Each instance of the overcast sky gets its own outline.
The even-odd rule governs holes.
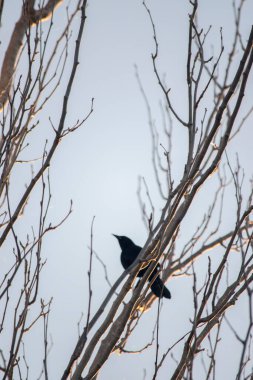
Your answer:
[[[44,299],[54,298],[49,326],[54,344],[49,359],[50,379],[58,379],[63,371],[77,339],[77,322],[86,310],[88,298],[88,282],[87,277],[91,223],[94,216],[94,248],[106,264],[110,281],[115,281],[122,272],[119,247],[112,233],[129,236],[139,245],[143,245],[148,233],[142,221],[137,196],[138,176],[144,176],[157,211],[157,218],[163,204],[156,187],[151,161],[151,143],[146,108],[135,76],[135,65],[152,108],[152,114],[159,127],[161,123],[160,104],[162,96],[153,73],[151,55],[154,50],[152,28],[146,11],[141,0],[112,0],[104,1],[94,0],[89,2],[78,71],[70,103],[67,121],[70,127],[75,121],[88,113],[92,98],[94,98],[94,112],[82,128],[65,139],[62,143],[53,161],[50,169],[53,198],[50,209],[50,219],[55,222],[66,213],[71,198],[73,202],[73,213],[60,229],[45,239],[43,255],[48,259],[41,278],[40,294]],[[186,72],[188,15],[190,8],[187,0],[151,0],[146,3],[150,7],[156,27],[160,50],[159,68],[166,76],[175,106],[184,115],[186,111]],[[186,278],[172,279],[168,286],[172,294],[172,300],[164,300],[161,318],[161,349],[166,348],[187,331],[192,305],[192,293],[191,284]],[[199,2],[199,24],[207,29],[212,24],[212,28],[207,43],[207,50],[218,52],[220,31],[223,27],[224,43],[229,45],[233,29],[233,17],[232,6],[229,0],[203,1]],[[146,367],[148,380],[154,368],[154,347],[142,355],[117,355],[113,354],[101,372],[100,378],[114,380],[142,379]],[[252,144],[252,124],[249,123],[229,152],[233,161],[236,151],[240,151],[242,164],[247,174],[251,173],[252,166],[248,159]],[[156,316],[156,302],[152,309],[143,317],[142,326],[129,341],[129,349],[137,349],[151,339],[152,329]],[[100,264],[95,260],[92,278],[93,290],[92,312],[94,312],[108,289]],[[181,146],[173,146],[173,169],[175,178],[179,178],[182,173],[185,156],[186,132],[182,127],[175,132]],[[199,207],[191,216],[191,226],[197,226],[201,220],[201,212],[212,198],[214,189],[210,185],[209,192],[199,196]],[[242,35],[245,41],[252,22],[253,4],[250,0],[246,4],[243,16]],[[61,93],[59,93],[42,119],[48,129],[48,114],[56,121],[60,111]],[[222,378],[229,379],[234,369],[230,359],[230,350],[233,350],[232,339],[228,338],[228,345],[223,364],[228,361],[222,370]],[[227,206],[223,226],[224,230],[233,226],[234,221],[230,214],[236,209],[232,199]],[[173,361],[167,361],[159,375],[158,379],[165,379],[173,368]],[[12,1],[5,5],[4,23],[5,17],[17,18],[20,12],[12,13]],[[38,364],[34,358],[30,364],[35,378],[38,374]],[[41,330],[37,327],[38,336],[31,338],[30,343],[36,346]],[[75,21],[73,36],[77,31],[79,20]],[[26,234],[26,228],[20,224],[20,233]],[[253,93],[252,80],[246,91]],[[20,174],[19,185],[24,187],[24,180]],[[64,11],[59,9],[59,19],[64,16]],[[183,226],[185,234],[190,233],[187,226]],[[242,316],[233,315],[235,322]],[[7,31],[2,40],[7,41]],[[183,235],[181,244],[185,243]]]

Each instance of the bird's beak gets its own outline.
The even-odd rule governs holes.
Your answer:
[[[119,236],[114,234],[111,234],[117,239],[119,239]]]

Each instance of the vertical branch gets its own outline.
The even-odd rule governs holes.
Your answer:
[[[186,71],[187,73],[188,99],[188,126],[187,124],[188,130],[188,156],[186,165],[185,169],[185,173],[188,173],[192,162],[193,156],[194,145],[195,135],[195,126],[193,123],[193,109],[192,86],[193,81],[191,72],[192,70],[191,65],[192,51],[193,29],[194,18],[197,10],[198,5],[198,1],[194,0],[193,4],[192,2],[193,8],[192,12],[189,16],[189,23],[188,46],[187,69]]]

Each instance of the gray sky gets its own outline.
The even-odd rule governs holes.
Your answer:
[[[81,129],[63,141],[54,159],[50,170],[53,199],[51,205],[49,219],[55,222],[66,213],[71,198],[74,202],[72,215],[56,233],[51,234],[45,239],[44,252],[47,262],[42,274],[40,294],[45,300],[54,297],[49,327],[54,343],[49,360],[50,378],[57,379],[61,375],[77,339],[77,322],[87,306],[88,298],[87,272],[88,266],[91,222],[94,215],[94,249],[106,263],[110,280],[114,282],[122,271],[119,246],[111,234],[127,235],[140,245],[144,244],[147,232],[142,221],[136,193],[139,175],[144,176],[149,187],[153,202],[157,208],[157,218],[163,204],[156,188],[151,161],[151,145],[146,108],[136,80],[134,64],[137,68],[152,109],[152,114],[159,128],[161,121],[159,103],[162,97],[152,70],[151,54],[154,50],[152,30],[147,14],[141,1],[131,0],[127,1],[117,0],[102,1],[94,0],[89,3],[79,66],[68,113],[69,125],[88,113],[92,96],[95,98],[93,114]],[[190,8],[188,2],[183,0],[147,0],[155,22],[160,49],[159,68],[165,73],[175,106],[183,116],[186,112],[186,73],[188,13]],[[186,332],[192,312],[192,296],[191,281],[185,277],[170,280],[168,286],[172,294],[172,300],[163,302],[161,318],[161,353]],[[199,24],[206,28],[213,26],[206,44],[212,53],[212,45],[219,48],[219,27],[223,27],[224,43],[229,45],[233,22],[232,6],[228,0],[202,1],[199,5]],[[112,355],[101,372],[100,379],[142,379],[146,367],[148,380],[154,371],[154,346],[141,355]],[[234,161],[235,151],[240,151],[242,165],[248,175],[253,171],[248,159],[252,144],[252,128],[249,122],[238,141],[234,143],[228,153]],[[157,310],[157,302],[152,309],[144,315],[141,327],[129,341],[129,349],[137,349],[150,340]],[[209,193],[199,194],[199,207],[190,213],[190,218],[182,228],[180,247],[186,242],[185,237],[191,236],[190,226],[197,226],[201,221],[202,210],[208,207],[213,195],[214,187],[210,184]],[[173,171],[175,178],[179,178],[183,170],[187,132],[181,127],[175,130],[177,145],[173,145]],[[92,312],[95,311],[108,290],[101,266],[94,259]],[[224,339],[227,348],[223,358],[223,366],[218,365],[224,379],[229,379],[234,373],[233,364],[230,359],[234,349],[233,340],[228,334]],[[223,229],[227,230],[233,226],[234,221],[232,217],[235,206],[232,189],[225,209]],[[242,29],[244,42],[252,22],[253,3],[249,0],[245,7]],[[60,111],[61,97],[60,92],[42,119],[48,131],[48,114],[56,121]],[[168,378],[176,363],[168,359],[159,375],[159,379]],[[35,379],[38,374],[38,364],[33,356],[30,367]],[[38,336],[26,339],[37,347],[41,329],[37,326]],[[235,323],[242,317],[235,313],[232,317]],[[10,14],[10,5],[6,4],[6,13]],[[25,234],[26,230],[20,224],[20,232]],[[252,93],[252,80],[247,90]],[[60,18],[63,10],[58,10]],[[73,33],[77,31],[77,21]],[[20,185],[25,182],[20,177]]]

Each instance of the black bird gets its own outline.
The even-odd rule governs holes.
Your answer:
[[[142,248],[134,244],[128,237],[115,235],[113,234],[117,239],[122,250],[120,259],[121,259],[122,266],[126,269],[133,263],[139,254]],[[151,285],[151,289],[154,294],[158,297],[162,297],[170,299],[171,295],[170,291],[166,288],[161,278],[157,274],[158,270],[156,266],[149,278],[150,283],[155,277],[155,279]],[[138,277],[143,277],[143,276],[151,264],[149,264],[144,268],[139,271]]]

